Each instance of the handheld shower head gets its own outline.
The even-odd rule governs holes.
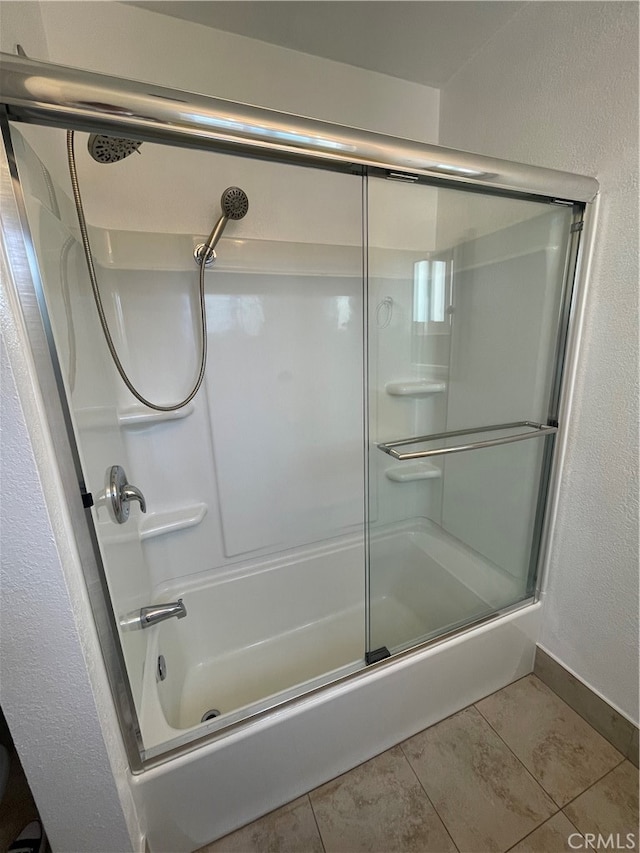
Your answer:
[[[221,202],[222,213],[204,244],[200,244],[195,248],[194,256],[198,264],[210,264],[215,258],[215,247],[220,239],[228,221],[241,219],[248,213],[249,203],[247,194],[238,187],[232,186],[224,190],[221,197]]]
[[[236,220],[242,219],[248,213],[249,203],[248,196],[243,190],[238,187],[232,186],[224,190],[221,197],[221,206],[223,215],[229,219]]]

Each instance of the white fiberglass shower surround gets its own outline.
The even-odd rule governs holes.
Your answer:
[[[28,258],[31,272],[17,283],[41,384],[58,384],[50,421],[80,542],[93,546],[84,570],[150,850],[189,851],[294,797],[531,670],[539,617],[542,568],[550,536],[571,369],[576,350],[584,228],[598,186],[595,180],[414,143],[217,100],[2,55],[4,160],[3,232],[22,230],[10,261]],[[153,407],[140,403],[121,379],[105,341],[105,325],[129,381]],[[233,213],[218,201],[227,187],[241,188],[242,209]],[[73,130],[81,215],[69,175],[69,134]],[[185,405],[177,405],[193,385],[206,342],[207,359],[200,389]],[[197,250],[208,237],[217,257],[203,269]],[[91,263],[104,308],[101,324],[90,282]]]

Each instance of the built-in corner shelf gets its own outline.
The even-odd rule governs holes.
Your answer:
[[[409,397],[417,397],[431,394],[444,392],[446,389],[446,382],[438,381],[419,379],[414,380],[403,380],[390,382],[386,383],[385,388],[386,393],[392,396]]]
[[[402,463],[386,469],[385,474],[388,479],[394,482],[403,483],[421,480],[433,479],[437,479],[441,477],[442,473],[441,469],[427,462],[406,463]]]
[[[152,410],[142,405],[137,405],[118,412],[118,422],[120,426],[128,427],[182,419],[188,417],[193,413],[194,409],[193,405],[188,405],[174,411],[158,411]]]
[[[141,519],[139,526],[139,536],[142,541],[193,527],[201,523],[207,513],[208,507],[204,502],[159,513],[151,513]]]

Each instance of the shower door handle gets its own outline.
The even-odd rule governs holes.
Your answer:
[[[114,520],[119,524],[123,524],[128,520],[130,511],[130,501],[135,500],[139,502],[141,511],[146,514],[146,501],[142,492],[135,486],[127,482],[127,476],[122,466],[114,465],[107,472],[106,503]]]
[[[501,445],[556,433],[558,429],[557,425],[540,423],[531,421],[516,422],[479,427],[414,437],[378,444],[378,449],[401,461],[437,456],[488,447]],[[395,448],[455,437],[508,429],[525,427],[527,431],[504,437],[485,440],[467,442],[452,446],[419,451],[400,452]]]

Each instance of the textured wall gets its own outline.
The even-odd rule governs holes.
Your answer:
[[[43,404],[29,376],[30,359],[25,352],[20,324],[14,322],[10,278],[1,255],[0,264],[4,289],[0,301],[2,320],[2,416],[1,420],[3,499],[1,505],[2,553],[0,658],[2,662],[0,700],[54,851],[135,851],[140,833],[128,785],[125,759],[104,674],[97,661],[98,647],[86,594],[80,580],[80,569],[47,433],[42,424]]]
[[[638,145],[638,7],[636,3],[531,2],[452,78],[441,94],[441,144],[598,177],[601,185],[601,211],[580,363],[576,379],[574,406],[560,496],[557,534],[551,559],[545,601],[542,643],[547,650],[634,721],[638,721],[637,351]]]

